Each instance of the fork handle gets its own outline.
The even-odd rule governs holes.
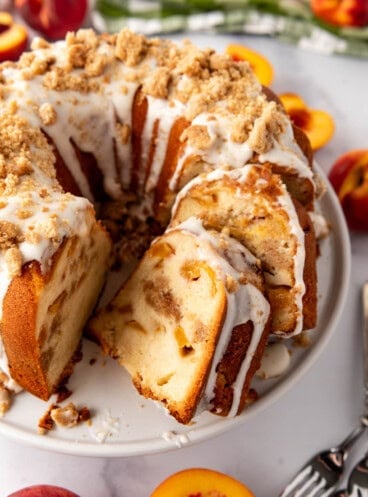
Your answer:
[[[345,460],[351,448],[368,426],[368,281],[364,283],[362,290],[363,320],[363,354],[364,380],[365,400],[364,398],[365,406],[364,413],[360,418],[360,425],[348,435],[348,436],[336,450],[341,453],[344,460]]]
[[[347,457],[352,447],[366,429],[368,425],[368,419],[365,417],[361,417],[361,424],[353,430],[341,444],[336,448],[336,452],[338,452],[341,454],[344,461]]]

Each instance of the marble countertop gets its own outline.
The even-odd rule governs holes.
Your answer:
[[[24,486],[45,483],[63,486],[84,497],[148,497],[157,484],[169,474],[182,469],[195,466],[207,467],[229,473],[247,484],[258,497],[275,497],[298,468],[317,450],[332,446],[343,439],[357,423],[363,408],[363,391],[361,346],[360,289],[368,274],[368,234],[352,235],[352,270],[347,301],[335,332],[316,362],[298,382],[280,398],[255,416],[248,417],[245,423],[209,440],[166,453],[120,458],[79,457],[40,450],[0,436],[0,496],[4,496]],[[190,36],[198,44],[222,46],[235,41],[246,44],[262,52],[275,67],[275,80],[272,87],[276,93],[295,92],[301,95],[311,107],[327,110],[334,116],[336,130],[332,141],[315,155],[325,173],[339,156],[349,150],[367,147],[368,104],[365,100],[368,77],[368,61],[336,56],[326,56],[300,50],[269,39],[225,36],[210,39],[199,36]],[[352,462],[358,458],[367,446],[366,438],[352,453]]]

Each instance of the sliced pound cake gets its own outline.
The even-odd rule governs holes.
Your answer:
[[[205,230],[198,219],[191,218],[154,241],[134,272],[109,305],[98,313],[89,325],[89,332],[99,342],[106,353],[116,358],[128,370],[138,391],[146,397],[160,401],[179,422],[188,423],[199,410],[211,410],[218,414],[234,416],[244,408],[249,391],[251,379],[259,365],[269,331],[269,304],[264,296],[264,282],[258,261],[238,242],[227,235]]]

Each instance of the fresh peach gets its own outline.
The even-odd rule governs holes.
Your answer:
[[[0,11],[0,33],[10,28],[10,27],[13,23],[13,18],[10,13],[4,11]]]
[[[88,8],[88,0],[15,0],[15,5],[21,15],[28,24],[47,38],[51,40],[55,40],[63,38],[68,31],[74,31],[80,27],[86,15]]]
[[[209,469],[199,468],[192,468],[181,471],[170,476],[159,485],[153,492],[150,497],[212,497],[216,496],[225,497],[254,497],[253,493],[241,483],[237,480],[223,473]]]
[[[316,17],[328,23],[339,26],[351,26],[356,27],[368,25],[368,4],[367,0],[311,0],[311,8]]]
[[[291,119],[296,126],[303,130],[309,139],[313,150],[317,150],[326,144],[332,137],[335,128],[333,119],[327,112],[320,110],[309,108],[302,98],[298,95],[293,93],[286,93],[279,95],[279,97]]]
[[[274,75],[273,68],[271,64],[264,56],[250,48],[243,45],[235,44],[229,44],[226,49],[226,53],[231,56],[232,60],[239,61],[244,60],[248,61],[250,65],[258,79],[263,85],[268,86],[272,83]]]
[[[17,60],[26,47],[27,46],[28,36],[26,29],[22,26],[13,22],[12,16],[6,12],[0,12],[0,61],[13,60],[11,61]]]
[[[79,497],[78,495],[71,491],[64,488],[50,485],[33,485],[35,486],[30,486],[19,490],[9,495],[8,497]]]
[[[348,224],[351,229],[355,231],[368,231],[368,149],[364,150],[358,150],[350,151],[340,157],[333,165],[329,173],[329,178],[337,194],[343,209]]]

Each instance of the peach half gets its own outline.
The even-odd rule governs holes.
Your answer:
[[[203,468],[191,468],[176,473],[170,476],[159,485],[153,492],[150,497],[254,497],[253,493],[239,481],[221,472]]]
[[[28,25],[38,31],[49,40],[56,40],[64,38],[68,31],[74,31],[80,27],[87,14],[88,8],[88,0],[15,0],[15,6],[20,14]]]
[[[329,173],[329,179],[337,194],[345,215],[349,228],[355,231],[368,231],[368,149],[363,149],[359,150],[352,150],[339,157],[332,166]]]
[[[0,62],[8,60],[14,61],[18,59],[21,54],[26,48],[28,39],[28,35],[26,29],[22,26],[13,22],[12,16],[6,12],[0,12]]]

